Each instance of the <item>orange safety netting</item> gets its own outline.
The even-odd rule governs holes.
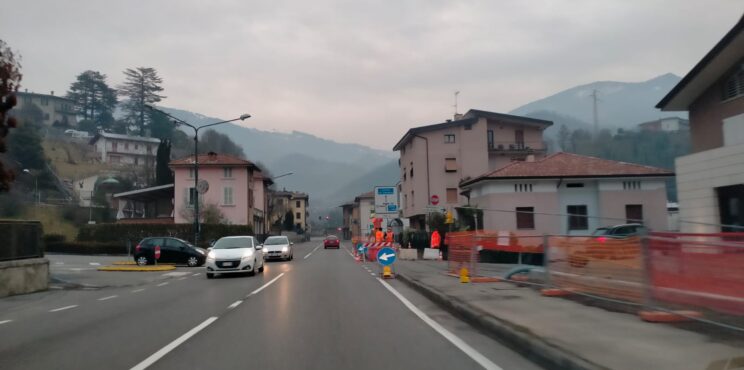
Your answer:
[[[744,233],[696,234],[664,233],[652,233],[649,238],[649,257],[650,279],[653,286],[653,295],[655,300],[703,307],[730,314],[744,315]]]

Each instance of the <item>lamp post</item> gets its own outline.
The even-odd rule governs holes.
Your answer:
[[[34,176],[35,186],[35,202],[37,206],[38,207],[40,203],[40,195],[38,189],[38,175],[32,175]],[[31,171],[28,169],[24,169],[21,171],[25,174],[31,174]]]
[[[194,126],[168,113],[149,105],[145,105],[149,110],[156,111],[174,120],[175,125],[181,124],[190,127],[194,132],[194,190],[193,194],[194,208],[194,226],[195,230],[194,241],[194,245],[198,247],[198,242],[200,233],[199,194],[197,190],[198,180],[198,133],[201,129],[235,121],[244,121],[252,116],[249,114],[243,114],[234,119],[222,121],[200,126]]]

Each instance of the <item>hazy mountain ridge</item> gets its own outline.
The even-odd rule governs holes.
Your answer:
[[[521,106],[508,113],[553,120],[555,125],[547,131],[548,136],[553,136],[562,123],[572,129],[593,127],[593,104],[592,93],[596,89],[598,97],[598,118],[600,128],[616,129],[620,128],[631,129],[640,123],[664,117],[675,116],[687,118],[687,114],[683,112],[662,112],[654,107],[682,78],[673,74],[669,73],[641,82],[598,81],[570,88],[549,96]]]

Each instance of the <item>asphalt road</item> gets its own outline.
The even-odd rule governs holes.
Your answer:
[[[246,368],[293,369],[539,369],[535,365],[448,314],[397,281],[377,279],[377,265],[354,263],[345,246],[340,250],[324,250],[319,241],[295,245],[295,260],[287,262],[268,262],[264,274],[206,280],[203,268],[181,268],[162,278],[131,285],[118,285],[92,290],[83,289],[65,290],[0,299],[0,369],[242,369]]]

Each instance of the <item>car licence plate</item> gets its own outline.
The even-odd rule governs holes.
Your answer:
[[[233,265],[233,263],[231,262],[223,262],[223,267],[229,267]]]

